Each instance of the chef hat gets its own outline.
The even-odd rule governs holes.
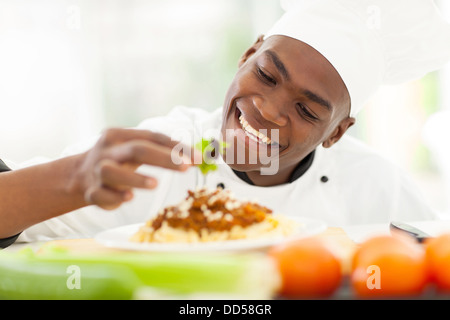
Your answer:
[[[275,35],[283,35],[303,41],[321,53],[334,67],[340,75],[348,90],[351,101],[351,116],[356,115],[374,92],[383,84],[395,84],[419,78],[445,64],[450,58],[450,26],[440,15],[432,0],[290,0],[285,1],[281,0],[281,5],[286,12],[267,33],[265,38]]]

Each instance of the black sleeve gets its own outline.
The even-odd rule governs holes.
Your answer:
[[[12,237],[0,239],[0,249],[2,249],[6,248],[12,244],[16,241],[20,234],[19,232],[19,234],[12,236]]]
[[[19,237],[20,233],[14,236],[2,239],[0,239],[0,249],[3,249],[9,246],[14,243],[17,239]],[[10,171],[11,169],[6,166],[4,162],[0,159],[0,173],[3,172]]]

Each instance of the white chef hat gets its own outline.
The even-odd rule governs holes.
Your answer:
[[[438,69],[450,59],[450,26],[441,16],[432,0],[281,0],[281,5],[286,12],[266,34],[265,38],[275,35],[283,35],[303,41],[321,53],[336,69],[347,87],[351,101],[351,116],[356,115],[374,92],[383,84],[395,84],[419,78],[431,71]]]

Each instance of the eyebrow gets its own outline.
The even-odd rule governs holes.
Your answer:
[[[290,76],[285,66],[276,53],[270,50],[266,50],[264,53],[271,59],[277,69],[283,77],[286,80],[290,80]],[[305,89],[301,91],[303,95],[304,95],[310,100],[324,107],[329,111],[331,111],[332,107],[331,103],[317,94],[309,90]]]
[[[302,93],[310,100],[324,107],[329,111],[333,110],[332,109],[332,105],[326,100],[320,96],[308,90],[302,90]]]
[[[282,61],[281,61],[276,53],[270,50],[266,50],[264,53],[270,58],[276,67],[283,77],[284,78],[287,80],[291,79],[290,78],[289,74]]]

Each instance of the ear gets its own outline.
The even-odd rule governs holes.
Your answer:
[[[264,35],[260,35],[257,39],[255,43],[243,54],[239,60],[238,65],[240,67],[259,49],[263,43],[264,41]]]
[[[340,140],[340,139],[344,134],[355,122],[355,118],[351,117],[346,117],[348,118],[343,119],[335,129],[331,135],[324,142],[323,140],[322,146],[325,148],[329,148],[333,145]]]

